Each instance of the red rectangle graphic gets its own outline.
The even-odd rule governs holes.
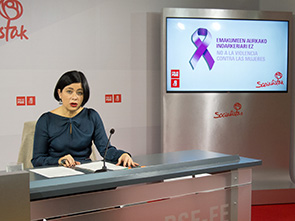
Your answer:
[[[121,103],[122,101],[122,95],[120,94],[114,94],[114,103]]]
[[[179,88],[180,86],[180,80],[178,79],[171,79],[171,88]]]
[[[27,96],[27,100],[25,101],[27,101],[27,105],[30,106],[35,106],[36,104],[36,97],[34,96]]]
[[[26,100],[25,96],[17,96],[16,99],[16,105],[19,106],[25,106],[26,104]]]
[[[180,70],[172,69],[171,72],[171,78],[180,78]]]
[[[111,94],[106,94],[105,97],[105,103],[113,103],[113,95]]]

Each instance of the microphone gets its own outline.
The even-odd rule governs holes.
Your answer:
[[[106,147],[105,153],[103,159],[103,164],[102,169],[94,171],[96,172],[94,173],[99,172],[106,172],[107,170],[107,168],[105,162],[106,164],[106,159],[105,161],[107,153],[108,150],[111,137],[114,133],[115,131],[116,130],[112,128],[110,131],[109,137],[108,140]]]

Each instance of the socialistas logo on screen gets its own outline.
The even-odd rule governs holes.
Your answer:
[[[272,81],[268,82],[262,82],[258,81],[257,84],[256,88],[262,88],[271,86],[275,86],[284,85],[283,79],[282,81],[281,79],[283,76],[284,75],[280,72],[276,72],[274,76],[275,76],[276,80],[274,78]]]
[[[207,29],[203,28],[199,28],[192,34],[191,39],[194,44],[197,48],[197,49],[192,57],[189,62],[190,63],[193,70],[195,69],[197,64],[201,57],[203,57],[205,60],[208,66],[209,70],[211,70],[212,69],[215,62],[207,48],[210,44],[212,39],[212,35],[211,34]],[[201,36],[205,39],[201,40],[199,36]]]
[[[242,110],[241,112],[242,106],[239,102],[235,103],[233,107],[234,107],[235,110],[231,110],[230,112],[225,112],[223,113],[219,112],[215,112],[215,114],[214,118],[217,119],[223,118],[234,117],[242,116],[243,114]]]
[[[13,21],[18,20],[23,14],[23,7],[21,3],[17,0],[0,0],[0,14],[3,19],[7,21],[5,26],[0,26],[0,39],[6,39],[4,40],[8,42],[11,39],[18,38],[22,40],[24,39],[28,40],[29,39],[26,33],[27,31],[24,26],[23,24],[19,27],[13,25]]]

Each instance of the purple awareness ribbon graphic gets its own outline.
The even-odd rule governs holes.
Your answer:
[[[202,56],[204,56],[204,58],[206,61],[210,70],[211,70],[215,62],[210,53],[207,49],[208,46],[211,42],[212,37],[210,33],[207,29],[202,28],[198,28],[193,34],[192,37],[192,41],[195,45],[197,48],[197,49],[194,54],[190,60],[190,63],[193,69],[195,68],[197,63]],[[205,36],[204,40],[203,41],[197,36]]]

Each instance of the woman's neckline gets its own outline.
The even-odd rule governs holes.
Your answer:
[[[56,109],[51,111],[49,111],[49,113],[54,115],[57,116],[64,118],[71,119],[76,117],[82,113],[85,108],[82,107],[80,111],[76,114],[72,116],[68,116],[64,115],[54,112]]]

